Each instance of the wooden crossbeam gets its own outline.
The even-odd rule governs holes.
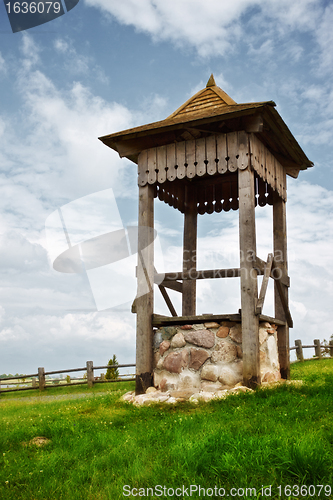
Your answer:
[[[232,277],[240,277],[240,268],[231,268],[229,269],[203,270],[190,271],[180,272],[174,272],[162,274],[155,274],[155,281],[164,279],[161,283],[163,286],[167,286],[167,283],[173,282],[177,283],[176,279],[177,280],[189,280],[206,279],[210,279]]]
[[[273,255],[271,252],[268,256],[267,261],[265,265],[264,271],[264,275],[262,283],[258,301],[257,300],[256,310],[256,314],[258,315],[262,313],[263,306],[267,289],[269,278],[270,278],[273,261]]]
[[[173,272],[162,274],[155,274],[155,283],[160,283],[167,288],[182,292],[182,283],[176,280],[189,280],[206,279],[227,278],[240,277],[240,268],[230,268],[228,269],[200,270],[185,272]],[[258,275],[264,275],[265,271],[266,262],[256,256],[253,267],[257,268]],[[284,269],[282,269],[279,265],[275,263],[275,268],[279,270],[280,280],[282,284],[289,287],[290,283],[290,280]],[[275,277],[271,271],[270,277],[274,279]]]

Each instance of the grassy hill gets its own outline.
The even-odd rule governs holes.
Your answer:
[[[119,401],[120,394],[133,389],[133,383],[127,383],[97,386],[87,396],[81,397],[88,390],[84,387],[50,389],[41,394],[24,393],[4,394],[0,396],[0,498],[4,500],[20,499],[39,500],[116,500],[124,498],[224,498],[333,498],[333,379],[333,358],[292,365],[292,379],[303,380],[301,385],[282,385],[272,389],[260,389],[254,393],[232,395],[228,399],[196,404],[158,405],[137,408]]]

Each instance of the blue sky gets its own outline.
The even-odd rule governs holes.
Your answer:
[[[309,158],[316,165],[295,179],[288,178],[288,228],[289,272],[291,277],[290,306],[294,322],[290,345],[297,337],[309,344],[315,338],[328,339],[332,333],[332,311],[333,179],[332,170],[333,108],[333,6],[329,1],[311,0],[191,0],[80,0],[78,5],[62,17],[36,28],[13,34],[2,2],[0,6],[0,284],[0,372],[35,372],[39,365],[48,370],[83,366],[87,359],[103,365],[114,353],[123,364],[135,360],[135,318],[130,311],[131,301],[115,308],[97,312],[88,276],[57,273],[50,265],[44,222],[55,210],[80,198],[108,189],[113,190],[124,226],[137,223],[136,166],[102,144],[97,137],[165,118],[197,91],[204,87],[212,71],[217,83],[237,102],[274,100],[281,115]],[[238,230],[237,212],[199,216],[199,268],[237,266]],[[156,224],[167,270],[173,271],[181,266],[182,215],[156,201]],[[234,280],[201,281],[198,288],[198,312],[236,312],[239,307],[239,281]],[[272,248],[271,209],[257,209],[258,255],[264,260]],[[273,314],[272,285],[263,312]],[[156,312],[168,313],[156,292]]]

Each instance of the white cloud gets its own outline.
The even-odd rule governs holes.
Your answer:
[[[331,73],[333,66],[333,35],[332,31],[333,15],[333,6],[329,4],[326,8],[324,13],[316,30],[316,38],[321,50],[320,58],[319,63],[320,63],[319,70],[321,73]]]
[[[113,354],[117,355],[118,361],[124,364],[132,363],[135,358],[135,338],[133,318],[125,319],[118,313],[101,315],[101,313],[75,314],[69,313],[63,316],[49,315],[43,314],[14,318],[9,325],[4,325],[0,330],[0,342],[1,350],[6,350],[6,362],[2,363],[2,372],[9,372],[30,373],[42,365],[46,371],[58,369],[66,369],[85,366],[86,361],[93,360],[95,366],[106,364]]]
[[[313,29],[322,9],[318,4],[317,0],[299,0],[292,2],[288,0],[235,0],[231,2],[224,0],[170,0],[166,2],[162,0],[146,0],[138,2],[134,0],[125,0],[121,2],[114,0],[85,0],[87,5],[96,7],[106,11],[113,16],[122,24],[134,26],[137,30],[148,34],[155,40],[169,40],[177,44],[185,44],[194,47],[201,56],[224,54],[233,50],[236,42],[247,37],[247,30],[243,29],[246,23],[251,23],[252,18],[258,22],[252,23],[252,27],[261,34],[265,33],[271,37],[272,20],[274,20],[275,28],[279,34],[285,34],[292,29],[302,30]]]
[[[5,74],[7,70],[5,60],[2,55],[0,51],[0,74]]]

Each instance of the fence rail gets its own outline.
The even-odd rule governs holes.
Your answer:
[[[61,387],[87,384],[89,388],[98,383],[105,383],[127,381],[135,380],[135,374],[123,375],[117,379],[107,380],[103,377],[97,378],[94,375],[94,370],[114,368],[124,368],[135,367],[135,364],[104,365],[98,366],[94,366],[92,361],[87,361],[86,366],[79,368],[73,368],[65,370],[57,370],[45,372],[43,367],[38,368],[38,373],[26,375],[22,375],[0,378],[0,392],[10,392],[35,389],[43,390],[47,387],[59,387],[59,383],[46,384],[46,376],[51,375],[86,371],[86,380],[79,380],[67,383],[62,383]],[[333,340],[330,341],[329,345],[322,345],[319,339],[315,339],[313,345],[304,345],[299,339],[295,341],[295,346],[290,347],[290,351],[295,350],[298,361],[304,361],[303,349],[314,348],[316,358],[321,359],[323,355],[328,353],[333,359]],[[1,384],[6,384],[10,381],[24,380],[27,379],[32,379],[27,383],[31,382],[31,386],[10,388],[1,388]],[[64,379],[56,379],[52,382],[59,382]]]
[[[61,384],[61,387],[86,384],[90,387],[97,383],[105,383],[135,380],[135,376],[132,374],[121,375],[119,378],[110,380],[102,376],[99,378],[94,377],[94,370],[106,369],[135,367],[135,364],[126,364],[110,365],[94,366],[92,361],[87,361],[85,367],[79,368],[73,368],[65,370],[45,371],[44,367],[38,367],[38,373],[27,375],[20,375],[0,378],[0,392],[11,392],[25,390],[31,390],[36,389],[43,390],[47,387],[59,387],[59,383],[46,384],[46,376],[51,375],[77,372],[84,371],[86,372],[86,379]],[[6,385],[13,380],[17,381],[21,380],[25,383],[31,383],[30,386],[10,388],[1,388],[1,383]],[[61,381],[57,379],[52,382]],[[32,379],[26,382],[25,382],[26,379]]]
[[[290,347],[290,351],[295,349],[296,351],[297,360],[303,362],[304,360],[304,356],[303,349],[311,348],[315,348],[315,358],[322,359],[323,355],[329,353],[330,357],[333,357],[333,340],[330,340],[329,345],[322,345],[319,339],[315,339],[313,345],[303,345],[300,339],[295,340],[295,346]]]

